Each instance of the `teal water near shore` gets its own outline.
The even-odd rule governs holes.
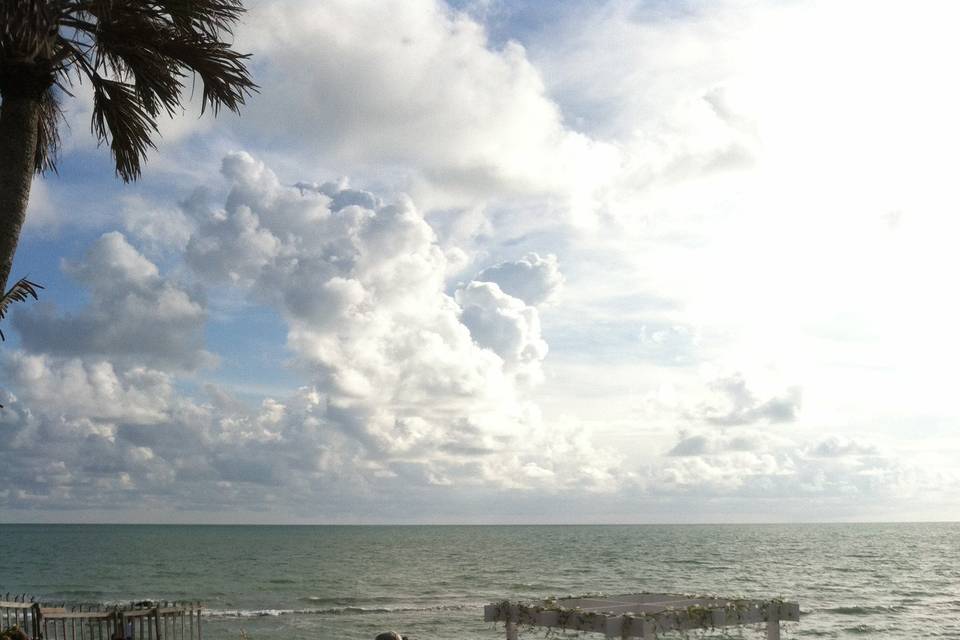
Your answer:
[[[858,638],[960,638],[960,523],[937,524],[873,524],[601,526],[280,526],[0,525],[0,592],[25,592],[42,599],[82,603],[188,599],[202,601],[210,614],[205,620],[205,640],[252,638],[371,640],[380,631],[396,629],[418,640],[503,638],[503,632],[482,621],[482,604],[507,598],[522,599],[593,592],[619,593],[645,591],[688,592],[797,599],[804,614],[799,625],[792,625],[785,637]],[[762,637],[755,631],[746,631],[742,638]]]

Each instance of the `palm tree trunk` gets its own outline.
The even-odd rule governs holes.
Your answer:
[[[34,170],[40,107],[39,99],[32,96],[23,96],[14,94],[5,96],[0,107],[0,295],[5,291],[21,230],[25,219]]]

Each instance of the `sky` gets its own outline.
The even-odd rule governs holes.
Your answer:
[[[13,273],[44,284],[41,301],[19,306],[3,326],[9,339],[0,346],[0,522],[317,523],[643,523],[960,520],[960,427],[955,378],[960,355],[955,164],[960,141],[960,91],[953,79],[960,46],[952,31],[960,9],[949,3],[684,1],[250,0],[233,44],[252,54],[251,71],[260,89],[239,115],[201,116],[196,95],[177,118],[166,121],[140,181],[123,185],[89,133],[90,96],[82,87],[68,103],[59,173],[36,178]]]

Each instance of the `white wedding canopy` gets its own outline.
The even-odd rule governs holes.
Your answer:
[[[508,640],[516,640],[519,627],[524,625],[603,633],[609,638],[655,638],[657,633],[760,623],[767,623],[767,640],[778,640],[780,636],[780,621],[799,621],[799,604],[780,600],[728,599],[719,597],[670,594],[641,593],[609,596],[572,597],[529,603],[503,601],[485,606],[484,615],[486,621],[505,622]]]

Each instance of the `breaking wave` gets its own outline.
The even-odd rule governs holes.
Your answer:
[[[408,606],[386,607],[364,607],[354,606],[319,608],[275,609],[205,610],[203,615],[216,618],[242,618],[275,617],[291,615],[310,615],[327,616],[350,615],[369,615],[424,612],[433,611],[451,611],[464,610],[479,607],[475,604],[459,604],[457,605],[441,605],[421,607]]]

